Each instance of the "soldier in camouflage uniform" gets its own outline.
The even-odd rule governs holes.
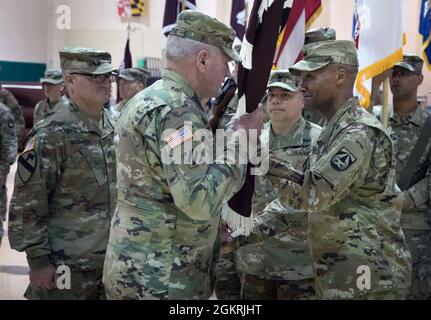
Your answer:
[[[403,299],[411,280],[411,259],[400,224],[400,200],[397,196],[395,181],[395,159],[391,140],[377,120],[357,104],[358,100],[352,96],[358,65],[357,52],[353,41],[325,41],[309,45],[304,52],[304,59],[290,68],[291,73],[300,73],[303,78],[301,86],[305,104],[320,110],[329,121],[317,142],[318,148],[311,156],[309,170],[296,170],[290,163],[271,158],[268,176],[279,188],[278,198],[284,207],[308,212],[308,242],[314,270],[316,294],[319,299]]]
[[[64,86],[64,80],[61,72],[56,70],[46,70],[43,78],[39,79],[42,84],[44,93],[46,98],[38,102],[35,107],[34,111],[33,120],[33,125],[40,121],[46,118],[52,114],[56,112],[64,109],[69,102],[69,99],[63,94]]]
[[[313,272],[311,260],[307,245],[307,216],[305,212],[286,214],[286,210],[277,200],[277,191],[264,176],[257,176],[253,204],[253,215],[261,222],[256,230],[244,239],[241,246],[236,252],[236,258],[238,269],[241,274],[241,291],[242,299],[250,300],[255,299],[259,300],[264,299],[274,300],[291,299],[315,299]],[[269,145],[270,156],[290,163],[293,168],[301,170],[305,167],[308,157],[320,134],[322,128],[312,123],[305,121],[301,114],[304,104],[302,94],[299,90],[299,79],[291,75],[288,71],[281,70],[272,72],[268,86],[268,101],[266,107],[271,121],[266,123],[260,139],[261,143]]]
[[[135,95],[139,92],[146,88],[148,80],[151,75],[150,71],[146,69],[142,68],[129,68],[121,71],[118,77],[119,95],[122,100],[116,107],[116,111],[121,112],[126,103]]]
[[[393,113],[388,122],[390,136],[394,144],[396,161],[395,167],[397,182],[403,190],[403,208],[401,218],[401,223],[412,257],[412,285],[408,294],[408,299],[431,299],[431,263],[430,250],[431,246],[430,203],[429,193],[430,185],[431,141],[427,141],[425,148],[420,150],[420,159],[417,167],[410,182],[405,185],[401,180],[409,158],[424,127],[426,119],[430,116],[419,106],[417,100],[417,90],[423,79],[422,71],[423,61],[419,56],[411,54],[405,54],[403,60],[393,68],[390,78],[390,85],[393,96]],[[430,126],[424,130],[431,130]]]
[[[18,102],[13,95],[13,94],[6,89],[1,87],[1,83],[0,85],[0,103],[2,103],[8,107],[10,109],[15,121],[15,125],[16,133],[18,141],[19,141],[23,138],[25,126],[25,121],[22,109]]]
[[[17,140],[14,119],[8,107],[1,103],[0,104],[0,245],[3,234],[3,222],[6,218],[7,204],[7,193],[6,182],[10,167],[15,161],[17,153]]]
[[[228,74],[228,61],[239,59],[232,48],[235,32],[215,19],[198,12],[186,10],[181,13],[167,40],[167,69],[162,72],[162,79],[139,93],[131,100],[119,120],[116,130],[119,139],[117,144],[118,170],[118,203],[111,225],[111,230],[104,271],[104,281],[109,299],[207,299],[212,295],[211,272],[215,244],[219,230],[221,208],[230,197],[241,188],[245,178],[246,164],[234,164],[223,158],[209,164],[199,163],[191,152],[201,143],[192,138],[192,133],[199,129],[212,132],[201,102],[216,95],[224,79]],[[184,159],[190,159],[190,164],[164,161],[163,156],[167,153],[177,153]],[[254,122],[256,129],[262,124]],[[241,145],[234,143],[235,148]]]
[[[322,41],[336,40],[336,30],[332,28],[316,28],[308,30],[305,34],[305,39],[304,43],[305,45]],[[312,107],[306,106],[303,111],[303,115],[306,120],[316,124],[322,127],[326,124],[326,120],[320,112],[320,111],[316,110]]]
[[[70,102],[62,112],[57,112],[47,119],[38,123],[31,133],[25,149],[19,156],[13,197],[10,205],[9,237],[12,248],[19,251],[25,251],[30,268],[30,284],[25,295],[28,299],[101,299],[105,297],[102,281],[103,263],[108,242],[110,222],[116,205],[116,178],[114,140],[115,121],[102,106],[109,100],[111,83],[116,77],[112,74],[111,55],[107,52],[84,48],[66,48],[60,51],[60,60],[70,98]],[[56,269],[63,265],[71,269],[71,289],[56,288]]]

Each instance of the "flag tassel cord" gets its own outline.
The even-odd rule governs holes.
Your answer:
[[[428,46],[431,45],[431,35],[430,35],[427,40],[423,42],[422,50],[422,54],[424,58],[425,64],[426,65],[428,70],[431,71],[431,61],[429,60],[427,55],[426,52],[425,52]],[[421,34],[421,36],[423,40],[423,36]]]
[[[402,48],[400,48],[394,52],[394,53],[359,71],[356,81],[356,89],[360,94],[363,97],[360,102],[361,106],[368,108],[370,105],[370,100],[371,94],[362,82],[370,79],[380,74],[386,70],[391,68],[398,62],[402,60],[403,56],[403,52]]]

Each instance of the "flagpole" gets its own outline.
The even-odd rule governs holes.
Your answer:
[[[383,125],[383,126],[386,130],[388,126],[388,106],[389,86],[389,79],[387,76],[383,83],[383,100],[381,114],[381,121]]]

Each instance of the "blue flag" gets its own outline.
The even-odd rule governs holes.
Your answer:
[[[431,70],[431,0],[422,0],[420,17],[419,26],[419,32],[423,38],[423,53],[427,67]]]

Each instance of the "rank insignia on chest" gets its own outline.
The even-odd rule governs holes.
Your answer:
[[[193,138],[193,134],[191,129],[187,126],[184,126],[167,136],[165,140],[172,149],[188,140]]]
[[[338,153],[334,155],[331,160],[331,166],[334,170],[339,171],[344,171],[350,167],[356,160],[356,159],[350,151],[343,147],[342,149],[337,152]]]

